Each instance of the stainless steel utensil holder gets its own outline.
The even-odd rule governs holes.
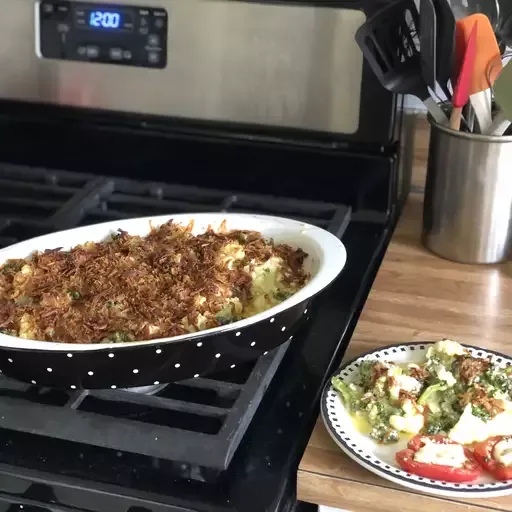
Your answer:
[[[512,247],[512,136],[488,136],[451,130],[429,118],[431,129],[423,219],[422,241],[425,246],[434,253],[446,259],[464,263],[479,264],[491,264],[506,260]]]

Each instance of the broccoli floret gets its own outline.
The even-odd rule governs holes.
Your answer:
[[[441,433],[446,433],[453,428],[453,426],[457,423],[458,419],[455,415],[445,415],[441,414],[439,415],[429,414],[426,422],[424,430],[426,434],[433,435]]]
[[[18,261],[14,260],[8,260],[2,267],[1,272],[4,274],[10,274],[19,272],[22,268],[23,266],[23,262]]]
[[[116,331],[104,339],[103,342],[107,342],[120,343],[133,341],[133,340],[132,336],[128,333],[123,331]]]
[[[431,435],[435,435],[444,432],[444,424],[440,419],[440,418],[431,417],[429,416],[427,423],[424,430],[426,434]]]
[[[281,302],[285,300],[291,296],[291,294],[290,292],[282,291],[276,291],[274,294],[275,299]]]
[[[482,384],[489,386],[493,388],[502,393],[512,395],[512,371],[511,367],[504,369],[495,366],[491,366],[487,371],[482,377]]]
[[[373,428],[370,434],[370,436],[374,439],[379,443],[384,444],[392,444],[398,442],[399,438],[399,433],[395,430],[381,424]]]
[[[366,360],[361,363],[359,370],[360,384],[366,389],[370,387],[372,379],[372,369],[375,363],[369,360]]]
[[[81,295],[79,291],[75,290],[68,290],[68,294],[72,300],[77,300],[81,298]]]
[[[438,392],[442,392],[446,390],[448,386],[443,383],[438,383],[430,386],[423,392],[418,400],[418,405],[426,405],[429,400],[433,399]]]
[[[472,403],[472,414],[480,419],[485,422],[489,421],[491,419],[491,415],[490,414],[487,410],[480,406],[474,405]]]
[[[372,426],[376,426],[382,424],[389,424],[390,417],[394,415],[403,416],[404,412],[401,408],[395,407],[385,401],[375,401],[370,404],[367,409],[368,411],[368,421]]]
[[[349,385],[344,382],[338,377],[334,376],[331,380],[332,385],[339,395],[343,403],[348,409],[350,412],[354,412],[360,409],[360,402],[362,397],[362,393],[358,388],[354,386],[355,390]]]

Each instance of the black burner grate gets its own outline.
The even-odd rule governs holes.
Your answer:
[[[247,428],[260,401],[288,347],[289,342],[253,362],[247,363],[234,372],[169,384],[156,396],[125,390],[68,391],[42,388],[4,378],[0,380],[0,427],[55,438],[186,463],[190,465],[219,470],[226,469],[242,436]]]
[[[288,347],[287,344],[225,375],[217,374],[208,378],[170,384],[155,396],[120,390],[80,391],[74,392],[45,389],[5,379],[0,379],[0,427],[60,439],[179,462],[193,468],[226,469]],[[344,205],[247,194],[236,194],[224,191],[130,180],[6,165],[0,165],[0,247],[57,230],[83,225],[133,217],[185,212],[214,211],[257,213],[285,216],[320,226],[341,237],[349,222],[350,209]],[[204,472],[190,471],[191,479],[195,473],[204,479]]]
[[[0,189],[2,197],[0,208],[0,248],[18,241],[66,228],[134,217],[174,213],[225,211],[229,212],[266,214],[284,216],[317,225],[341,237],[347,226],[350,216],[350,209],[344,205],[339,204],[260,195],[234,194],[228,191],[205,189],[196,187],[137,181],[65,172],[5,165],[0,165]]]

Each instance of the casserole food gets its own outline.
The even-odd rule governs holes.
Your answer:
[[[237,230],[227,231],[222,224],[218,232],[211,230],[196,235],[192,234],[193,222],[185,227],[170,221],[151,229],[147,236],[139,236],[120,230],[99,242],[86,242],[68,250],[52,249],[34,253],[25,259],[10,259],[0,267],[0,329],[2,333],[27,339],[75,343],[117,343],[170,337],[225,325],[264,311],[284,301],[305,285],[309,277],[302,267],[307,255],[302,249],[267,241],[259,232]]]
[[[210,228],[215,232],[238,230],[259,232],[266,239],[304,251],[308,255],[303,262],[303,271],[311,277],[290,297],[274,306],[233,322],[207,329],[158,338],[121,342],[106,340],[102,343],[71,343],[29,339],[0,334],[0,369],[7,375],[23,381],[50,386],[80,388],[108,388],[152,385],[156,382],[166,382],[201,376],[216,371],[233,368],[240,362],[253,359],[289,340],[307,315],[310,300],[332,282],[345,266],[346,252],[341,241],[325,230],[294,220],[260,215],[240,214],[208,214],[202,213],[132,219],[82,227],[39,237],[0,250],[0,266],[9,260],[23,259],[35,252],[60,247],[65,251],[87,242],[100,242],[108,236],[121,230],[135,236],[146,236],[152,227],[156,228],[170,220],[183,227],[192,226],[191,233],[196,236]]]

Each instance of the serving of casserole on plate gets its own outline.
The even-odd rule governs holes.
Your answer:
[[[449,340],[443,340],[436,343],[415,343],[390,346],[364,355],[342,366],[325,387],[322,398],[322,417],[329,433],[344,452],[361,465],[382,477],[399,484],[416,490],[444,496],[488,497],[512,494],[512,360],[506,356]]]

